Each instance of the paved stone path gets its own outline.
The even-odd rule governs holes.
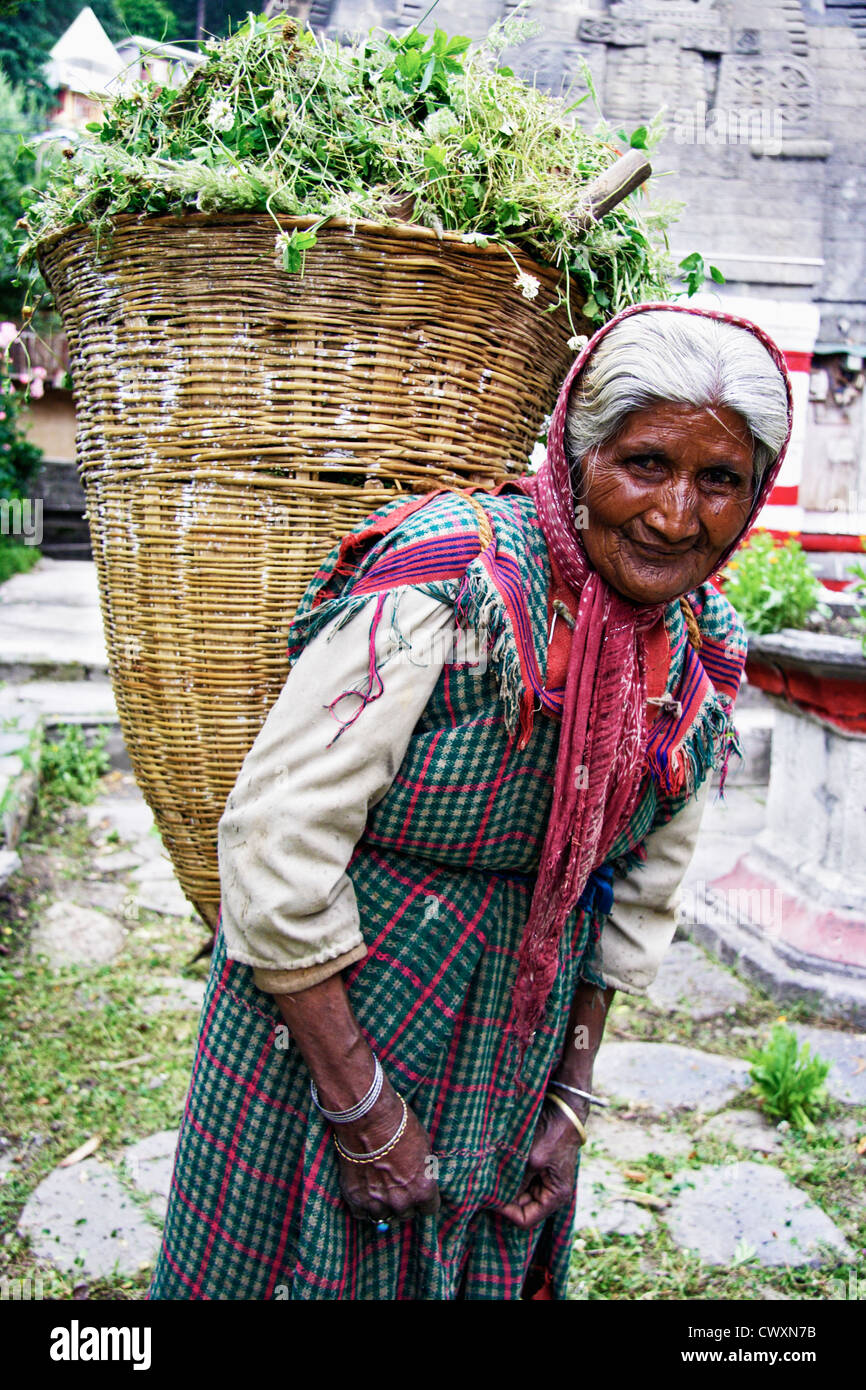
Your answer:
[[[709,1019],[733,1010],[737,1005],[746,1003],[749,997],[748,989],[731,973],[708,957],[699,947],[688,941],[675,941],[668,950],[658,974],[648,992],[648,997],[658,1007],[669,1013],[684,1012],[697,1021]]]
[[[779,1170],[770,1165],[750,1161],[678,1171],[673,1183],[680,1188],[665,1218],[672,1237],[679,1246],[696,1251],[705,1264],[726,1265],[747,1257],[751,1251],[762,1265],[819,1265],[826,1258],[821,1245],[847,1261],[855,1255],[831,1220]]]
[[[816,1264],[827,1250],[848,1259],[851,1253],[833,1222],[770,1162],[744,1161],[743,1154],[777,1155],[782,1146],[781,1133],[756,1111],[742,1106],[750,1081],[746,1062],[677,1044],[609,1041],[602,1046],[596,1067],[595,1090],[629,1106],[625,1113],[594,1111],[580,1173],[577,1229],[588,1238],[613,1234],[642,1237],[663,1221],[677,1245],[694,1250],[710,1265],[752,1257],[762,1264]],[[35,1253],[68,1273],[90,1279],[140,1271],[154,1260],[168,1193],[176,1132],[164,1130],[127,1148],[115,1163],[93,1156],[69,1168],[56,1168],[33,1192],[20,1217],[19,1231],[29,1234]],[[95,847],[93,878],[85,878],[49,909],[34,936],[34,947],[54,965],[101,963],[122,950],[126,931],[121,909],[130,899],[143,906],[163,887],[167,893],[158,911],[172,913],[179,888],[153,828],[153,817],[129,778],[123,778],[86,810]],[[719,1015],[741,1001],[741,986],[689,943],[675,943],[672,962],[656,992],[656,1005],[699,1018]],[[833,1062],[830,1090],[841,1099],[866,1101],[866,1037],[802,1026],[797,1031]],[[196,1012],[203,996],[204,983],[167,975],[150,980],[139,1005],[145,1013]],[[733,1161],[720,1165],[682,1166],[703,1136],[727,1145]],[[659,1197],[638,1180],[659,1169],[657,1159],[668,1160]],[[85,982],[78,989],[84,1006],[100,1007]],[[680,1123],[695,1114],[705,1117],[695,1134]],[[102,891],[99,908],[76,900],[81,890],[94,902]]]
[[[688,1048],[678,1044],[629,1042],[611,1042],[602,1046],[595,1065],[594,1084],[603,1095],[609,1094],[658,1114],[681,1110],[711,1111],[721,1109],[750,1085],[750,1079],[746,1062]]]

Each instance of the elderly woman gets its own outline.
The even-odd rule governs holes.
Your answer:
[[[579,1156],[591,1103],[593,1064],[614,990],[644,991],[673,935],[675,894],[691,855],[710,773],[723,769],[734,737],[730,720],[746,648],[736,614],[707,580],[730,554],[765,500],[790,436],[791,392],[780,352],[754,325],[709,311],[649,304],[622,313],[589,341],[564,385],[551,425],[547,462],[535,477],[486,492],[439,492],[386,505],[347,536],[311,582],[290,632],[291,673],[240,772],[220,823],[221,917],[174,1172],[166,1228],[152,1298],[419,1299],[565,1298]]]

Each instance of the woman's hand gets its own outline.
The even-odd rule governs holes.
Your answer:
[[[406,1221],[419,1214],[433,1214],[439,1210],[440,1196],[431,1161],[431,1144],[425,1130],[413,1112],[407,1108],[405,1130],[396,1145],[380,1159],[369,1163],[350,1162],[338,1154],[343,1197],[354,1217],[361,1219]],[[334,1125],[334,1131],[342,1147],[356,1153],[372,1151],[387,1143],[399,1129],[403,1115],[401,1100],[386,1081],[381,1096],[367,1117],[355,1123]]]
[[[557,1107],[546,1100],[528,1157],[521,1190],[513,1201],[494,1209],[518,1226],[528,1230],[540,1224],[556,1211],[570,1202],[575,1190],[580,1138],[572,1123]],[[584,1119],[569,1096],[569,1101],[580,1118]]]

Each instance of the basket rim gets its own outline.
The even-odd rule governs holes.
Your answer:
[[[523,249],[512,243],[489,242],[484,246],[463,239],[463,234],[450,231],[439,231],[414,223],[396,222],[392,224],[363,219],[326,218],[313,214],[294,216],[286,214],[271,214],[253,209],[227,209],[223,211],[149,214],[121,213],[111,219],[110,227],[126,228],[147,223],[153,225],[255,221],[289,228],[348,231],[355,235],[374,237],[378,235],[392,237],[409,242],[416,241],[452,246],[472,255],[514,259],[547,275],[566,276],[566,269],[532,257]],[[34,243],[34,254],[38,257],[62,239],[74,236],[93,238],[94,234],[91,224],[80,223],[57,229]]]

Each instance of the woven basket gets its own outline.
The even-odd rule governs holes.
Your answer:
[[[78,460],[85,492],[114,692],[131,763],[187,896],[211,927],[219,909],[216,828],[237,773],[287,675],[286,632],[300,596],[322,558],[350,527],[390,498],[443,485],[490,485],[523,468],[573,354],[566,345],[573,330],[555,292],[559,273],[520,258],[520,266],[541,282],[535,301],[524,299],[509,255],[413,227],[328,224],[307,256],[304,277],[275,267],[275,222],[262,214],[192,215],[186,218],[119,219],[99,248],[86,228],[44,241],[39,259],[66,326],[75,386]],[[285,219],[282,227],[308,227],[311,219]]]

